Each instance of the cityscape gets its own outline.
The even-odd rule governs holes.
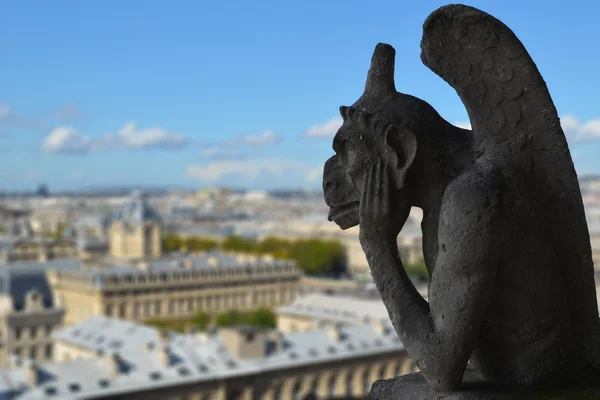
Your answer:
[[[9,6],[15,18],[0,29],[0,49],[7,54],[6,78],[0,78],[0,236],[0,400],[71,399],[279,400],[365,399],[375,381],[420,371],[397,334],[375,284],[359,238],[360,226],[343,230],[329,219],[322,187],[323,164],[332,153],[331,142],[342,121],[336,110],[361,92],[368,67],[367,60],[376,43],[387,38],[420,37],[422,20],[441,2],[415,5],[405,26],[393,21],[405,13],[401,5],[384,2],[393,18],[354,3],[344,6],[309,1],[309,7],[238,3],[231,12],[226,5],[158,5],[133,1],[114,15],[115,6],[82,5],[67,1],[53,9],[28,10],[26,5]],[[556,69],[546,67],[549,85],[555,85],[557,106],[579,179],[595,268],[596,293],[600,304],[600,167],[596,156],[600,143],[600,120],[596,119],[598,99],[579,110]],[[411,282],[424,299],[428,300],[430,276],[423,256],[422,210],[414,206],[397,239],[398,251]],[[398,79],[408,92],[437,92],[439,106],[452,124],[469,130],[468,118],[454,92],[417,81],[434,79],[417,68],[417,48],[412,47],[403,77]],[[489,10],[502,14],[515,31],[523,31],[529,24],[509,9],[525,7],[513,0]],[[383,23],[368,23],[370,34],[341,50],[339,43],[366,17],[381,18]],[[553,55],[530,35],[523,35],[550,65]],[[552,23],[540,27],[549,36],[562,11],[549,6]],[[291,13],[319,27],[310,33]],[[574,27],[581,15],[570,11],[566,16]],[[24,20],[36,27],[27,35],[21,25]],[[340,15],[348,21],[325,27]],[[111,21],[112,26],[98,26],[96,19]],[[265,27],[271,23],[281,38]],[[313,51],[311,60],[300,60]]]

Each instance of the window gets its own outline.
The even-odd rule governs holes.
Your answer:
[[[31,338],[35,338],[37,335],[37,329],[36,327],[32,327],[30,331]]]
[[[161,314],[161,302],[160,300],[156,300],[155,303],[155,315],[158,316]]]
[[[328,395],[332,397],[336,395],[336,376],[334,375],[332,375],[329,380],[328,385]]]
[[[174,314],[175,312],[175,308],[176,304],[175,300],[170,300],[169,303],[169,314]]]
[[[124,319],[126,316],[126,305],[125,303],[121,303],[119,307],[119,318],[120,318]]]
[[[369,393],[371,388],[371,384],[372,384],[369,374],[369,370],[368,369],[363,372],[362,380],[363,388],[363,392],[365,393]]]
[[[105,308],[105,315],[111,317],[113,313],[113,305],[111,304],[107,304]]]
[[[140,308],[141,310],[140,304],[139,302],[135,302],[134,305],[134,309],[133,313],[134,318],[139,318],[140,314]]]
[[[22,331],[21,328],[17,327],[14,331],[15,338],[16,340],[20,340],[22,335]]]
[[[293,387],[292,392],[292,399],[295,400],[303,400],[302,392],[301,387],[301,382],[297,380]]]
[[[352,370],[347,371],[346,380],[346,394],[349,398],[353,395],[354,383],[354,379],[353,381],[354,374]]]
[[[30,348],[29,357],[31,360],[36,360],[37,358],[37,348],[34,346],[33,346]]]
[[[51,344],[47,344],[45,348],[45,357],[47,360],[51,360],[53,355],[53,345]]]
[[[151,303],[148,301],[147,300],[144,304],[144,315],[145,317],[149,317],[151,314]]]

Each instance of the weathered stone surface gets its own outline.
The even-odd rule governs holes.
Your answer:
[[[333,140],[335,155],[325,163],[323,182],[325,200],[330,209],[329,218],[343,229],[360,225],[360,241],[370,266],[371,273],[399,337],[433,389],[440,391],[460,390],[466,365],[470,359],[487,381],[510,387],[546,387],[600,381],[600,325],[589,234],[577,177],[558,115],[544,80],[521,42],[506,25],[484,12],[464,5],[450,5],[436,10],[426,20],[423,30],[421,61],[455,89],[469,113],[472,131],[448,124],[426,101],[396,91],[394,80],[395,49],[385,43],[376,46],[363,95],[352,106],[339,108],[344,121]],[[408,278],[395,242],[413,206],[423,209],[423,252],[431,278],[428,302],[421,297]]]
[[[491,384],[482,380],[475,372],[467,370],[463,379],[463,383],[460,390],[449,392],[435,392],[427,383],[420,373],[416,373],[385,380],[379,380],[374,383],[367,400],[470,400],[585,400],[600,399],[600,387],[584,387],[564,389],[547,389],[543,390],[511,389]]]

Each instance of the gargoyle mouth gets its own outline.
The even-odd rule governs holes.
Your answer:
[[[335,219],[339,219],[352,212],[355,212],[359,205],[359,201],[355,201],[341,206],[335,207],[331,207],[328,216],[328,221],[334,221]]]

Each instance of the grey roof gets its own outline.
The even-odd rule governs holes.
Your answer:
[[[190,256],[175,255],[155,261],[149,262],[147,268],[141,269],[133,265],[120,264],[110,265],[102,268],[84,267],[80,259],[54,259],[43,263],[35,262],[15,262],[4,264],[1,268],[20,269],[28,269],[42,271],[51,270],[84,276],[88,277],[98,286],[102,286],[105,280],[115,277],[146,277],[153,274],[159,274],[161,280],[171,274],[179,274],[185,272],[203,272],[231,270],[257,271],[267,269],[275,269],[286,271],[293,269],[299,272],[293,261],[273,259],[263,259],[244,261],[232,255],[215,252],[208,252],[203,254]]]
[[[389,320],[389,316],[386,308],[381,299],[362,299],[351,296],[335,295],[330,295],[319,293],[312,293],[305,296],[297,298],[293,303],[282,306],[277,309],[277,314],[290,314],[304,317],[316,320],[326,320],[350,323],[355,323],[361,321]]]
[[[18,389],[21,393],[20,399],[49,399],[48,391],[55,393],[54,398],[67,399],[80,399],[96,395],[125,395],[134,391],[149,390],[204,381],[210,381],[322,363],[351,358],[403,351],[403,347],[395,333],[388,327],[379,333],[373,325],[366,325],[341,328],[339,339],[334,338],[325,331],[316,331],[290,334],[282,336],[284,345],[280,351],[274,351],[272,338],[266,341],[268,352],[264,358],[240,360],[231,354],[218,334],[203,340],[189,335],[171,335],[168,346],[171,352],[171,365],[166,367],[161,364],[156,352],[163,347],[157,341],[158,333],[149,333],[153,329],[131,323],[103,317],[96,318],[65,329],[56,334],[57,338],[94,351],[98,350],[97,339],[101,335],[106,338],[102,343],[109,343],[115,340],[121,341],[121,346],[116,350],[109,347],[99,354],[118,354],[123,373],[110,377],[107,359],[96,357],[84,360],[45,364],[37,367],[46,379],[34,388],[28,391],[23,369],[11,368],[0,372],[0,393]],[[151,348],[143,348],[149,342],[153,344]]]
[[[114,216],[114,220],[120,221],[129,225],[137,226],[149,221],[154,221],[158,222],[161,220],[159,215],[149,203],[148,203],[146,195],[139,191],[134,191],[129,198],[121,207]]]
[[[20,312],[24,307],[27,294],[32,290],[36,290],[42,297],[44,307],[48,308],[52,308],[54,304],[54,299],[51,287],[43,270],[35,268],[6,268],[4,267],[0,269],[0,293],[10,296],[15,310]]]

